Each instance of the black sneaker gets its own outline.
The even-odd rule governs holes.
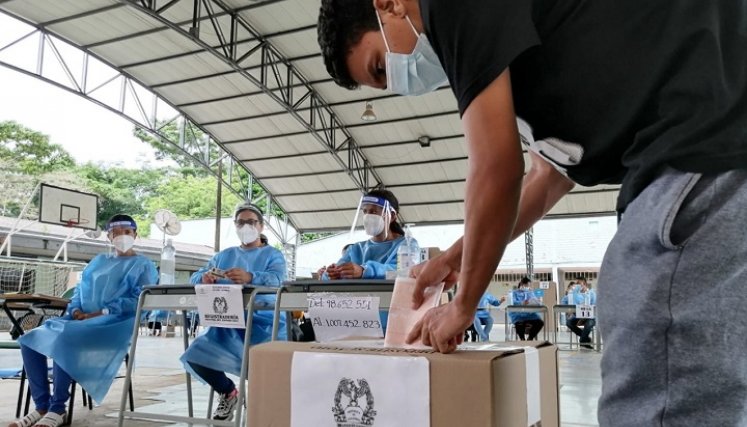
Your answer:
[[[213,414],[213,419],[218,420],[222,420],[231,421],[234,416],[234,410],[238,403],[238,392],[235,388],[233,391],[227,394],[221,394],[218,406]]]

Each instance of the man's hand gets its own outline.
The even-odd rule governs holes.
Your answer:
[[[71,315],[73,320],[84,320],[87,318],[85,313],[84,313],[80,310],[75,310]]]
[[[437,351],[443,353],[450,353],[456,350],[456,347],[463,342],[464,331],[474,322],[475,310],[462,310],[452,300],[452,302],[430,309],[423,317],[413,328],[409,334],[406,341],[408,344],[412,344],[419,340],[425,345],[431,346]]]
[[[363,277],[363,269],[360,265],[350,262],[337,266],[339,274],[339,278],[346,279],[357,279]]]
[[[216,282],[216,277],[210,273],[209,272],[202,274],[202,278],[201,283],[206,284],[215,284]]]
[[[253,279],[252,274],[242,269],[238,268],[233,268],[226,271],[226,277],[234,283],[237,284],[250,284],[252,279]]]
[[[447,262],[448,257],[444,254],[428,261],[414,266],[410,270],[410,276],[416,279],[416,287],[413,296],[413,308],[416,309],[422,304],[425,298],[424,293],[427,288],[444,282],[444,290],[450,289],[458,280],[459,272],[451,264]]]
[[[317,275],[321,280],[321,278],[327,269],[327,267],[323,266],[317,271]]]

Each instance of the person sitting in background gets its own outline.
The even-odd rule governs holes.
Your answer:
[[[576,277],[576,284],[571,292],[563,297],[560,304],[583,305],[581,304],[596,305],[596,293],[591,289],[586,279],[582,277]],[[574,313],[567,317],[566,326],[575,334],[579,337],[579,343],[583,348],[592,349],[590,335],[596,324],[595,318],[585,319],[578,319]]]
[[[520,340],[534,340],[543,327],[544,323],[539,314],[531,312],[518,312],[516,313],[509,313],[510,318],[515,327],[516,332]],[[517,290],[513,291],[513,305],[539,305],[540,301],[535,296],[530,286],[531,280],[525,276],[519,283]]]
[[[158,279],[156,268],[151,260],[135,253],[132,248],[137,232],[137,225],[129,215],[114,215],[107,224],[108,237],[114,246],[114,255],[100,254],[93,258],[84,270],[64,316],[47,320],[40,326],[23,335],[18,339],[35,409],[24,417],[10,424],[9,427],[56,427],[65,424],[66,405],[72,381],[77,381],[97,403],[103,401],[126,355],[135,321],[136,310],[142,286],[155,284]],[[53,393],[49,391],[47,358],[53,359]]]
[[[352,244],[337,262],[328,266],[322,278],[330,280],[347,279],[386,279],[386,271],[395,271],[397,267],[397,251],[401,243],[405,241],[402,227],[397,220],[398,216],[399,204],[397,199],[391,191],[381,189],[371,191],[364,196],[361,201],[360,211],[363,215],[363,221],[364,229],[371,239]]]
[[[286,262],[281,252],[274,247],[262,244],[260,234],[264,227],[263,217],[260,209],[254,205],[248,203],[237,206],[234,216],[237,233],[242,245],[225,249],[214,256],[206,265],[191,276],[190,282],[194,284],[228,284],[279,287],[286,276]],[[233,381],[226,376],[226,372],[239,376],[243,359],[244,329],[210,327],[196,338],[182,356],[181,360],[187,370],[212,387],[220,396],[219,404],[213,415],[214,420],[232,420],[238,400],[238,392]],[[253,322],[250,344],[256,344],[270,340],[272,335],[273,314],[272,310],[261,310],[252,312]],[[256,305],[274,305],[276,296],[257,295]],[[279,329],[279,338],[286,340],[285,315],[281,314]],[[224,278],[214,275],[212,268],[223,270]]]
[[[498,299],[487,291],[480,300],[476,313],[474,325],[476,331],[480,337],[480,341],[489,341],[489,335],[494,322],[489,310],[489,306],[499,306],[505,299],[505,297]]]

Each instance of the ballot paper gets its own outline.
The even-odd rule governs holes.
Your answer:
[[[414,278],[402,277],[397,277],[395,283],[389,312],[385,337],[385,347],[412,348],[428,348],[419,341],[410,345],[406,344],[406,339],[412,328],[425,314],[430,309],[437,306],[439,304],[444,285],[443,283],[436,286],[427,288],[425,292],[425,299],[422,305],[417,309],[413,309],[413,298],[416,280]]]

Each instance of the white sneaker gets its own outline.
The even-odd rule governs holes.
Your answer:
[[[233,391],[227,394],[222,394],[220,397],[218,406],[213,414],[213,419],[218,420],[224,420],[231,421],[234,416],[234,410],[238,403],[238,392],[235,388]]]

